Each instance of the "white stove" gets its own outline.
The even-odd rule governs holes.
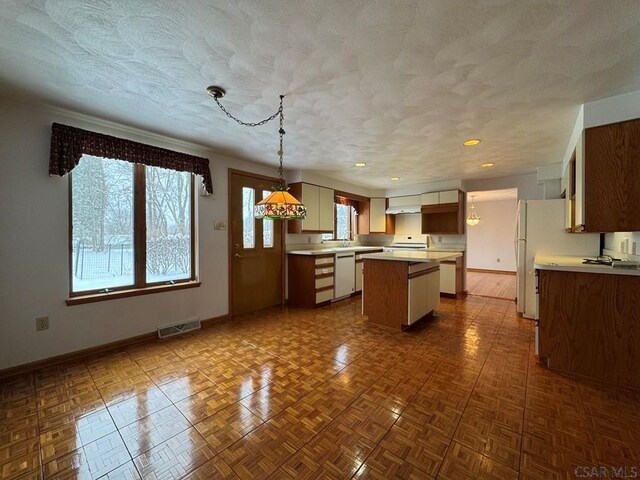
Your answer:
[[[424,243],[410,242],[396,242],[398,243],[393,243],[387,246],[383,247],[383,251],[387,252],[394,251],[426,251],[428,246]]]

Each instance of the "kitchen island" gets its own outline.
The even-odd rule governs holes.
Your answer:
[[[363,312],[371,322],[397,329],[404,329],[434,311],[439,303],[440,293],[440,261],[454,260],[462,255],[460,252],[394,251],[361,255],[364,261],[363,300]]]

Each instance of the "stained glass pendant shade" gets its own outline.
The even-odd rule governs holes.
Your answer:
[[[274,191],[267,197],[254,206],[254,216],[257,218],[272,219],[304,219],[306,216],[306,207],[288,192],[289,187],[283,185],[274,187]]]
[[[284,121],[283,104],[284,95],[280,95],[280,103],[278,111],[269,117],[259,122],[251,123],[241,121],[229,113],[218,100],[226,94],[225,90],[220,87],[214,86],[207,87],[208,94],[213,97],[216,103],[227,116],[243,126],[254,127],[262,125],[276,118],[279,118],[279,148],[278,152],[279,160],[279,185],[272,187],[273,192],[254,206],[254,217],[258,219],[304,219],[306,216],[306,209],[304,205],[288,192],[289,188],[284,181],[283,172],[283,139],[285,132],[283,125]]]

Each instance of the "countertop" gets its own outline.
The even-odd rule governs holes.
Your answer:
[[[351,247],[336,247],[320,249],[299,250],[295,250],[287,251],[286,254],[297,255],[319,255],[332,254],[346,252],[364,252],[371,251],[382,250],[383,246],[353,246]]]
[[[640,276],[640,269],[634,269],[615,268],[605,265],[601,265],[583,264],[585,256],[564,256],[542,255],[536,255],[534,261],[534,268],[542,270],[553,270],[574,272],[593,273],[621,275],[625,275]]]
[[[379,260],[402,261],[415,262],[427,262],[453,260],[463,255],[460,251],[452,252],[418,251],[391,251],[389,252],[373,253],[360,255],[362,259]]]

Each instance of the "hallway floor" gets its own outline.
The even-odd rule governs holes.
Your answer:
[[[467,289],[469,294],[502,299],[515,300],[516,296],[516,275],[506,274],[498,274],[483,272],[468,271],[467,272]]]
[[[532,352],[533,324],[516,316],[514,302],[477,297],[458,300],[443,299],[436,317],[424,320],[408,332],[390,331],[370,324],[359,313],[359,297],[315,310],[275,308],[220,324],[187,336],[148,343],[0,381],[0,478],[76,478],[321,479],[459,479],[472,478],[521,479],[571,479],[591,468],[640,467],[640,393],[572,379],[539,367]]]

